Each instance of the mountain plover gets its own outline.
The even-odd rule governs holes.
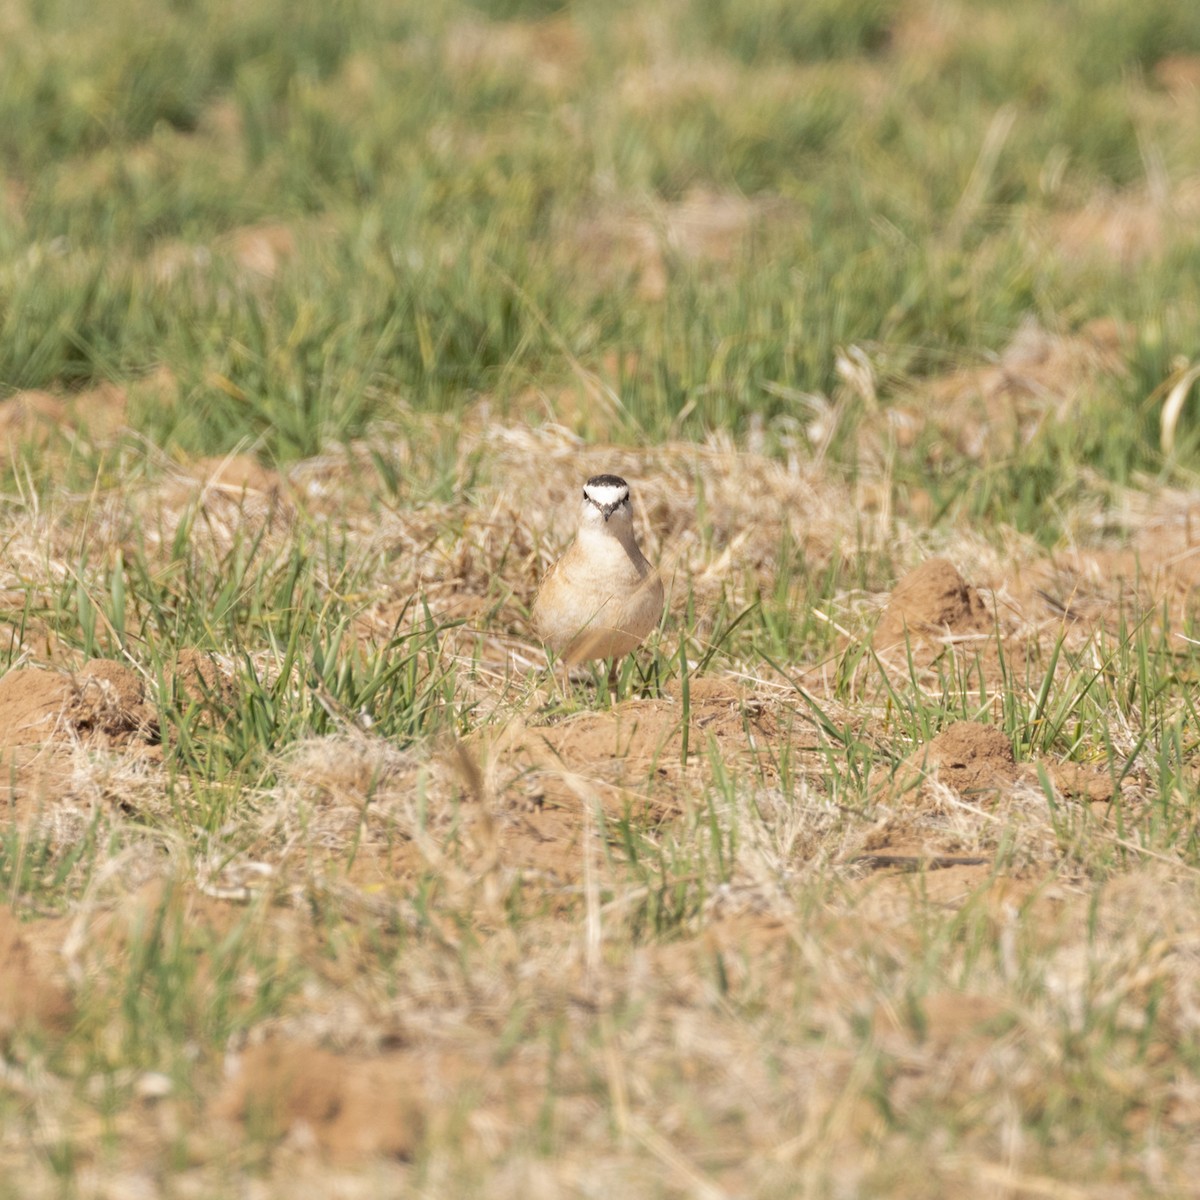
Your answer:
[[[617,660],[634,650],[658,623],[665,603],[660,576],[639,550],[633,529],[629,487],[623,478],[608,473],[590,477],[583,488],[579,529],[574,542],[546,573],[532,606],[533,626],[546,644],[568,664],[603,658],[610,658],[609,689],[615,691]]]

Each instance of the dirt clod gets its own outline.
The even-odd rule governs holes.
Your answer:
[[[999,728],[978,722],[964,721],[953,723],[927,744],[919,747],[904,760],[890,784],[892,794],[901,796],[922,790],[929,781],[936,781],[950,787],[960,794],[994,790],[1015,783],[1021,776],[1011,742]]]
[[[111,660],[93,660],[73,675],[35,668],[19,668],[0,678],[0,745],[11,747],[66,740],[79,736],[112,744],[153,741],[157,735],[157,721],[152,707],[146,703],[143,680],[134,670]]]
[[[48,1031],[63,1032],[70,1023],[72,1007],[67,992],[50,978],[37,961],[33,951],[21,931],[21,923],[9,907],[0,907],[0,1043],[6,1042],[16,1033],[34,1026]]]
[[[878,651],[919,639],[943,639],[957,635],[986,634],[993,630],[994,620],[986,603],[977,590],[965,581],[955,566],[945,558],[932,558],[904,576],[895,587],[875,632],[874,645]]]
[[[369,1059],[335,1054],[320,1047],[298,1046],[283,1040],[271,1040],[246,1050],[230,1083],[214,1105],[217,1117],[244,1123],[270,1138],[303,1132],[333,1159],[356,1164],[373,1155],[396,1159],[411,1159],[423,1131],[422,1091],[414,1063],[398,1053]]]
[[[0,401],[0,445],[11,455],[23,443],[45,445],[56,431],[86,431],[94,436],[110,437],[126,424],[127,397],[125,389],[110,382],[92,389],[64,395],[38,390],[28,390],[17,392]]]
[[[232,698],[232,686],[228,673],[213,656],[192,648],[187,648],[179,652],[171,680],[179,699],[196,704],[210,717],[216,715]]]
[[[1098,803],[1112,801],[1116,793],[1111,772],[1106,768],[1097,765],[1067,762],[1050,767],[1047,773],[1055,789],[1065,797]]]
[[[73,679],[74,695],[68,718],[76,730],[83,734],[99,734],[111,740],[149,740],[157,733],[157,722],[153,708],[147,704],[143,678],[130,668],[110,660],[94,660],[84,666]]]
[[[264,466],[250,454],[239,454],[221,457],[211,457],[199,459],[189,467],[189,474],[206,488],[220,490],[223,494],[235,495],[242,492],[255,493],[272,498],[279,490],[282,480],[277,472]]]
[[[1011,743],[1004,733],[995,727],[976,722],[963,721],[952,724],[930,743],[931,758],[939,766],[971,777],[981,769],[992,775],[999,769],[1006,771],[1016,762]]]
[[[906,797],[915,802],[933,781],[947,786],[962,796],[977,800],[980,793],[995,792],[1021,784],[1040,790],[1042,785],[1038,762],[1017,762],[1011,741],[998,727],[971,721],[954,722],[931,741],[910,753],[889,781],[884,770],[872,781],[880,796]],[[1115,794],[1112,776],[1108,769],[1097,765],[1068,762],[1041,764],[1055,791],[1064,798],[1090,802],[1110,802]]]
[[[0,681],[0,736],[7,747],[33,744],[49,740],[56,736],[69,695],[69,678],[48,670],[23,668],[8,672]]]

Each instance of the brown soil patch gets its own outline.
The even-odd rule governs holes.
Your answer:
[[[585,65],[588,47],[580,27],[568,16],[554,16],[538,21],[485,22],[471,19],[460,21],[449,31],[445,43],[446,64],[452,74],[475,79],[481,74],[511,74],[548,92],[556,93],[569,89]]]
[[[111,907],[89,914],[86,923],[86,953],[100,957],[126,954],[133,943],[147,937],[162,939],[184,932],[189,940],[215,942],[226,936],[235,925],[246,917],[247,907],[209,896],[174,878],[157,874],[127,889],[117,887]]]
[[[802,947],[807,930],[803,934],[790,922],[748,914],[725,917],[714,917],[693,936],[639,948],[636,953],[638,981],[634,988],[652,991],[647,976],[652,977],[654,987],[663,989],[678,1003],[694,1002],[710,997],[712,985],[718,971],[724,975],[724,986],[734,993],[744,990],[750,992],[762,987],[785,986],[782,981],[790,976],[789,966],[802,957]],[[827,922],[815,917],[823,934]]]
[[[282,481],[278,472],[263,465],[250,454],[235,454],[223,457],[203,458],[189,465],[186,473],[204,488],[230,495],[251,493],[270,498],[276,496],[281,489]]]
[[[1100,804],[1112,801],[1116,794],[1113,777],[1108,769],[1100,765],[1066,762],[1047,766],[1046,772],[1056,792],[1062,797]],[[1036,765],[1031,773],[1036,774]]]
[[[943,1052],[964,1041],[978,1041],[994,1034],[1008,1022],[1006,1006],[992,997],[976,993],[941,990],[926,996],[913,1003],[911,1013],[899,1014],[893,1005],[882,1005],[877,1009],[873,1024],[876,1037],[882,1047],[892,1053],[907,1053],[915,1040],[926,1048]]]
[[[1109,769],[1081,763],[1047,764],[1017,762],[1012,745],[1001,729],[977,722],[955,721],[926,745],[915,748],[892,774],[882,767],[872,773],[870,784],[879,819],[847,861],[872,873],[852,890],[867,899],[875,916],[883,920],[892,908],[919,899],[944,906],[959,907],[975,890],[987,886],[989,898],[1000,898],[1000,880],[993,880],[997,848],[1008,835],[1014,864],[1005,880],[1004,902],[1020,902],[1061,860],[1061,847],[1050,817],[1043,774],[1060,801],[1072,800],[1091,807],[1079,820],[1105,822],[1114,790]]]
[[[245,537],[251,526],[265,524],[270,535],[281,535],[290,528],[295,511],[292,495],[281,473],[259,463],[251,454],[235,454],[197,460],[163,482],[161,486],[144,497],[143,503],[154,515],[148,535],[169,542],[185,516],[195,512],[191,538],[194,544],[203,543],[220,552],[226,549],[239,537]],[[261,549],[265,549],[270,537],[262,539]]]
[[[889,780],[886,769],[877,769],[871,782],[879,798],[928,800],[930,786],[936,783],[950,788],[960,796],[978,802],[981,797],[1020,785],[1041,790],[1038,763],[1017,763],[1012,743],[999,727],[972,721],[954,722],[929,742],[910,753]],[[1105,766],[1069,762],[1042,766],[1058,796],[1086,801],[1110,801],[1114,796],[1113,778]]]
[[[677,683],[662,700],[629,700],[614,710],[580,713],[552,726],[511,726],[493,746],[504,765],[526,776],[531,769],[555,794],[565,794],[553,781],[584,774],[592,784],[602,782],[633,789],[629,794],[644,794],[655,780],[680,781],[690,768],[683,761],[684,711]],[[751,751],[757,738],[772,739],[779,733],[775,719],[762,702],[726,680],[697,679],[690,682],[689,759],[702,758],[710,738],[716,741],[726,762],[736,763],[738,757]]]
[[[92,660],[73,673],[34,667],[12,669],[0,679],[0,757],[7,748],[10,764],[38,762],[37,748],[56,743],[65,746],[77,741],[105,748],[146,748],[157,742],[160,734],[157,711],[147,690],[148,682],[134,669],[112,660]],[[166,681],[168,693],[174,688],[181,702],[198,704],[204,711],[202,721],[222,711],[232,698],[228,672],[212,656],[196,650],[182,650]],[[50,768],[50,758],[41,763]],[[26,748],[36,753],[19,753]]]
[[[1197,614],[1200,583],[1200,506],[1193,493],[1165,491],[1152,497],[1129,495],[1124,507],[1112,510],[1111,521],[1128,529],[1117,546],[1072,546],[1013,570],[1013,581],[1024,594],[1023,605],[1031,610],[1039,604],[1065,627],[1079,626],[1084,633],[1099,628],[1116,635],[1123,621],[1127,629],[1146,618],[1151,629],[1161,629],[1164,618],[1171,628],[1181,629]]]
[[[1083,208],[1055,215],[1049,221],[1048,240],[1056,253],[1067,262],[1097,258],[1118,263],[1130,270],[1162,253],[1165,248],[1178,240],[1181,231],[1193,223],[1200,212],[1200,180],[1192,179],[1177,187],[1171,195],[1160,196],[1149,192],[1125,192],[1093,198]],[[1181,87],[1184,74],[1181,70],[1177,82]]]
[[[111,660],[93,660],[80,669],[73,681],[75,692],[69,718],[74,728],[82,735],[102,737],[112,744],[134,741],[149,741],[157,737],[157,719],[154,707],[147,702],[143,677],[130,668]]]
[[[73,702],[74,692],[68,677],[48,670],[24,668],[8,672],[0,682],[0,734],[8,746],[36,744],[58,736],[65,709]]]
[[[1049,666],[1052,647],[1062,638],[1068,649],[1082,647],[1098,628],[1115,628],[1122,614],[1130,616],[1130,589],[1122,602],[1122,586],[1088,590],[1066,565],[1077,553],[1064,554],[1061,569],[1056,571],[1043,560],[1025,568],[1010,559],[995,561],[990,568],[1002,576],[1002,586],[990,590],[968,582],[947,558],[929,559],[901,578],[891,593],[876,626],[873,642],[878,661],[896,687],[909,684],[913,675],[923,686],[948,673],[970,688],[981,674],[987,685],[1008,686],[1013,679],[1035,687]],[[1067,656],[1060,656],[1055,665],[1056,673],[1065,676],[1071,669]],[[863,679],[869,679],[876,664],[865,660],[858,669]]]
[[[524,883],[555,908],[554,886],[577,882],[584,873],[589,836],[598,833],[597,823],[587,809],[588,792],[571,800],[556,801],[539,794],[532,799],[528,808],[503,820],[494,836],[497,862],[520,871]]]
[[[1012,744],[1000,729],[977,722],[961,721],[952,724],[925,746],[920,747],[905,759],[890,784],[892,794],[898,796],[923,788],[935,781],[950,787],[961,796],[993,791],[1015,784],[1023,775],[1016,762]]]
[[[425,1074],[434,1064],[441,1088],[466,1075],[462,1066],[443,1054],[435,1064],[423,1061],[431,1056],[392,1051],[374,1057],[336,1054],[322,1048],[275,1038],[245,1050],[236,1064],[232,1078],[213,1106],[213,1116],[245,1125],[248,1133],[272,1140],[287,1135],[301,1144],[312,1142],[333,1160],[356,1165],[371,1157],[411,1160],[425,1133],[430,1097]]]
[[[1200,55],[1194,54],[1179,53],[1168,55],[1155,64],[1153,71],[1155,81],[1182,100],[1193,102],[1200,91]]]
[[[778,738],[779,729],[772,705],[725,680],[697,679],[691,683],[688,761],[683,761],[683,711],[678,689],[662,700],[629,700],[614,710],[579,713],[554,725],[537,726],[518,721],[484,730],[465,743],[456,769],[466,790],[500,815],[491,833],[501,863],[560,882],[577,879],[584,868],[586,837],[599,833],[599,816],[617,821],[630,812],[642,823],[661,821],[680,814],[703,786],[709,747],[715,741],[724,761],[732,767],[752,754],[760,739],[765,746]]]
[[[92,660],[73,675],[33,668],[21,668],[8,672],[0,681],[0,746],[14,747],[79,737],[111,746],[153,741],[157,736],[157,722],[153,707],[146,702],[144,681],[134,670],[109,660]]]
[[[666,297],[672,261],[695,264],[725,264],[740,255],[750,234],[781,211],[780,203],[697,187],[675,203],[647,203],[637,209],[614,210],[581,223],[570,240],[569,259],[577,271],[582,266],[589,277],[614,283],[622,278],[634,278],[637,294],[644,300],[657,301]]]
[[[229,672],[211,655],[191,648],[179,652],[171,682],[181,696],[203,708],[212,708],[214,716],[224,703],[230,700],[232,691]]]
[[[923,908],[959,910],[974,900],[1000,929],[1025,904],[1038,903],[1035,896],[1042,882],[1039,878],[995,877],[995,866],[990,862],[942,867],[921,865],[878,871],[864,877],[852,890],[855,917],[877,930],[900,931],[905,938],[912,937],[914,920]]]
[[[10,819],[22,820],[62,800],[87,805],[102,799],[122,807],[140,807],[153,795],[160,802],[154,782],[145,773],[145,763],[159,754],[157,712],[147,699],[142,678],[134,670],[109,660],[93,660],[73,674],[37,668],[17,668],[0,679],[0,768],[6,772],[7,786],[4,796]],[[74,750],[80,745],[103,751],[124,751],[124,757],[102,757],[84,767]]]
[[[217,251],[226,253],[243,275],[262,280],[269,280],[275,277],[284,264],[294,256],[296,249],[295,237],[291,229],[283,224],[265,224],[239,228],[224,236],[217,244]]]
[[[0,908],[0,1044],[6,1043],[16,1034],[34,1027],[51,1032],[65,1032],[71,1023],[72,1006],[66,990],[53,980],[24,936],[21,923],[9,907]]]
[[[910,446],[928,429],[938,434],[928,453],[937,458],[942,452],[939,444],[953,446],[962,454],[982,462],[1011,455],[1015,448],[1029,443],[1045,420],[1069,420],[1079,402],[1110,378],[1123,374],[1126,331],[1114,321],[1101,319],[1090,322],[1076,335],[1058,335],[1042,329],[1031,317],[1022,324],[995,364],[958,370],[916,384],[911,395],[879,413],[879,421],[868,423],[864,431],[864,450],[880,455],[880,444]]]
[[[67,422],[67,407],[64,400],[47,392],[35,390],[15,392],[0,403],[0,429],[7,443],[7,452],[11,454],[14,448],[24,442],[44,443],[55,429],[62,428]]]
[[[86,391],[61,395],[38,390],[17,391],[0,402],[0,448],[11,457],[22,444],[44,445],[55,432],[66,430],[84,430],[94,437],[109,438],[126,425],[127,397],[125,389],[112,384],[104,384]]]
[[[895,585],[874,636],[874,647],[881,651],[906,643],[911,646],[932,643],[939,648],[949,641],[979,642],[995,633],[995,619],[986,602],[976,589],[966,582],[953,564],[945,558],[932,558],[908,573]]]
[[[105,383],[72,396],[67,400],[72,420],[76,428],[86,430],[92,437],[109,438],[121,431],[127,425],[128,394],[125,388],[114,384]]]

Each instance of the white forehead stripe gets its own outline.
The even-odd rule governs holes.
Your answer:
[[[628,497],[629,491],[628,486],[611,485],[606,484],[602,485],[585,485],[584,491],[588,498],[602,508],[615,506]]]

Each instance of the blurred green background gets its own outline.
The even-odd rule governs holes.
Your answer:
[[[1191,0],[682,0],[565,4],[542,0],[425,4],[410,0],[261,0],[257,3],[117,0],[100,11],[80,0],[25,0],[0,11],[0,389],[75,389],[111,380],[131,388],[130,425],[176,454],[217,453],[246,442],[280,462],[306,455],[403,411],[457,411],[485,398],[499,414],[555,416],[585,433],[635,440],[765,428],[767,445],[810,414],[804,397],[834,393],[839,349],[858,345],[870,358],[883,405],[944,370],[1000,350],[1026,315],[1061,333],[1098,317],[1119,319],[1129,374],[1094,397],[1066,444],[1045,450],[1117,476],[1160,466],[1151,397],[1179,356],[1197,353],[1200,209],[1193,176],[1200,159],[1200,7]],[[583,372],[602,376],[623,400],[622,429],[592,427],[588,404],[561,413],[558,398]],[[829,455],[852,466],[854,422],[845,421]],[[1185,420],[1174,465],[1190,465],[1198,445]]]

